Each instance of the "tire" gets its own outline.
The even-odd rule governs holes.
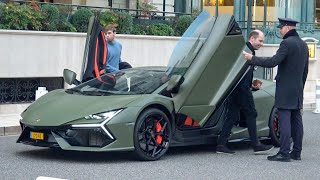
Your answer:
[[[165,113],[158,109],[152,108],[143,111],[140,115],[135,125],[134,134],[134,145],[135,149],[134,152],[136,156],[139,160],[148,161],[154,161],[159,159],[168,151],[171,140],[172,129],[171,128],[171,124],[168,118]]]
[[[280,145],[280,126],[278,117],[277,112],[277,108],[273,107],[271,112],[270,115],[269,121],[270,135],[271,141],[274,146],[279,147]]]

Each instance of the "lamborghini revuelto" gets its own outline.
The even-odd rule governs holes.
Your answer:
[[[76,74],[69,70],[64,70],[64,80],[70,84],[76,84],[72,88],[54,90],[41,97],[29,106],[21,115],[21,121],[22,133],[16,142],[36,146],[59,148],[63,150],[86,151],[133,151],[140,160],[156,160],[165,155],[169,147],[214,143],[221,130],[224,119],[227,98],[247,71],[249,66],[242,56],[242,52],[247,49],[241,30],[232,15],[221,15],[214,17],[204,11],[197,17],[178,42],[168,62],[167,67],[138,67],[121,70],[120,74],[105,73],[103,74],[95,73],[95,68],[101,66],[100,60],[105,60],[107,52],[103,53],[106,49],[103,34],[95,21],[89,25],[86,47],[86,60],[80,80],[76,80]],[[276,146],[279,142],[279,134],[276,110],[273,106],[274,102],[275,84],[271,81],[261,79],[263,84],[261,89],[253,92],[255,102],[258,114],[257,121],[257,129],[259,138],[269,138]],[[246,126],[238,124],[234,126],[230,140],[245,140],[249,137]],[[245,121],[240,114],[239,121]]]

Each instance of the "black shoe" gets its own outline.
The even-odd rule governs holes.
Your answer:
[[[274,146],[270,145],[266,145],[260,144],[258,145],[257,145],[253,147],[254,151],[254,154],[264,154],[268,152],[274,148]]]
[[[290,152],[290,158],[294,160],[301,160],[301,157],[298,153]]]
[[[231,155],[235,153],[235,152],[231,150],[224,145],[217,145],[216,149],[216,153],[221,154],[227,154]]]
[[[272,156],[268,156],[267,159],[270,161],[277,161],[286,162],[290,162],[291,160],[290,161],[290,156],[285,156],[279,153],[277,154]]]

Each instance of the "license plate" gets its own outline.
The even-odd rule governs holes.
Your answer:
[[[44,133],[38,132],[30,132],[30,137],[31,139],[40,140],[44,140]]]

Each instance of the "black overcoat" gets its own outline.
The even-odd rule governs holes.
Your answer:
[[[275,107],[285,109],[302,109],[303,103],[303,95],[304,85],[307,77],[308,71],[308,63],[309,53],[307,45],[304,41],[300,38],[295,29],[288,32],[283,38],[284,39],[281,43],[279,48],[274,56],[265,58],[253,56],[253,57],[250,63],[256,65],[264,67],[274,67],[278,65],[278,69],[277,74],[275,78],[276,82]]]

